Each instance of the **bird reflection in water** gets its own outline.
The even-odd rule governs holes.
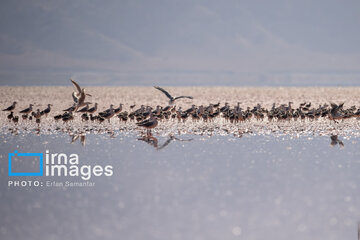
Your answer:
[[[178,141],[188,141],[188,142],[193,140],[192,138],[190,139],[180,139],[174,136],[170,135],[168,139],[161,145],[159,147],[158,143],[158,139],[155,137],[151,135],[147,135],[137,139],[138,140],[143,141],[154,147],[156,150],[160,150],[164,148],[169,145],[169,143],[173,141],[173,140]]]
[[[10,134],[15,136],[19,135],[19,131],[18,128],[10,128],[8,129],[10,133]]]
[[[337,135],[331,135],[330,140],[331,138],[331,143],[329,144],[333,147],[337,145],[338,143],[341,148],[345,147],[344,146],[344,143],[340,140],[339,140]]]
[[[41,131],[39,127],[34,129],[34,133],[38,136],[40,136],[40,133]]]
[[[80,141],[83,147],[84,146],[86,145],[86,135],[84,134],[70,134],[71,138],[71,144],[75,143],[79,138],[80,140]]]

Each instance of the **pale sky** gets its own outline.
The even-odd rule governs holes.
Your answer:
[[[237,86],[360,86],[360,1],[320,0],[301,0],[297,1],[285,0],[214,1],[174,0],[154,1],[150,0],[134,1],[111,0],[107,1],[94,1],[74,0],[70,1],[44,0],[40,1],[22,0],[1,1],[0,16],[0,85],[70,85],[69,78],[74,78],[83,85],[113,85],[214,86],[218,85]]]

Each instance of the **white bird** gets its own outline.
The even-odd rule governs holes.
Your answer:
[[[161,91],[162,92],[170,99],[169,101],[169,105],[175,104],[173,103],[178,99],[182,98],[186,98],[193,99],[193,97],[189,96],[184,96],[172,97],[167,91],[160,87],[156,86],[153,87],[156,88],[156,89]]]
[[[76,110],[80,107],[85,105],[85,97],[88,96],[92,96],[89,94],[85,93],[85,88],[80,88],[80,87],[74,80],[70,79],[74,86],[76,87],[77,91],[78,92],[73,92],[72,95],[73,99],[76,104]]]

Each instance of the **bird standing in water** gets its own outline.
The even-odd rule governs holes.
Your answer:
[[[73,99],[76,104],[76,106],[75,110],[76,110],[80,107],[85,105],[86,104],[85,101],[86,96],[92,96],[89,94],[85,93],[85,88],[81,88],[74,80],[70,79],[74,86],[76,87],[77,91],[78,92],[73,92],[72,95]]]
[[[40,125],[41,119],[41,115],[42,117],[40,110],[41,109],[37,109],[37,111],[36,112],[32,112],[32,116],[36,119],[36,123],[39,125]]]
[[[96,112],[97,110],[98,103],[94,103],[96,104],[91,108],[86,111],[91,114],[92,114]]]
[[[33,104],[30,104],[29,107],[19,112],[24,114],[26,115],[29,114],[32,110]]]
[[[3,111],[13,111],[15,108],[17,103],[15,100],[12,105],[7,108],[2,110]]]
[[[328,116],[330,120],[334,120],[336,123],[336,119],[337,120],[343,119],[343,113],[342,115],[339,111],[343,108],[344,103],[342,103],[338,105],[337,105],[333,103],[331,103],[331,106],[332,108]]]
[[[137,126],[139,126],[143,127],[147,129],[147,136],[151,136],[152,135],[151,133],[151,129],[155,128],[158,124],[157,118],[152,114],[151,114],[149,119],[143,121],[135,124],[137,124]]]
[[[50,114],[52,104],[48,104],[48,107],[42,111],[41,110],[41,115],[44,115],[44,113],[46,117],[49,112]]]

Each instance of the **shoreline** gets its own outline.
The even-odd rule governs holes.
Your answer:
[[[74,87],[0,87],[0,105],[1,109],[8,107],[14,101],[19,102],[14,113],[20,117],[17,125],[7,119],[9,112],[0,111],[0,120],[2,124],[1,133],[10,129],[18,131],[31,131],[39,129],[43,133],[49,128],[54,134],[58,130],[79,133],[87,133],[97,131],[142,132],[142,128],[136,126],[135,121],[121,121],[115,116],[111,119],[111,123],[83,122],[81,118],[81,113],[74,113],[75,119],[70,123],[56,122],[53,117],[58,114],[62,114],[63,110],[73,104],[72,95]],[[195,104],[196,106],[220,103],[222,107],[227,101],[231,107],[237,106],[238,101],[244,110],[248,107],[252,108],[258,104],[267,109],[271,109],[273,102],[278,106],[292,101],[294,107],[298,107],[301,102],[311,102],[313,107],[318,107],[318,105],[332,102],[336,103],[345,102],[344,108],[355,107],[360,109],[360,88],[327,88],[268,88],[199,87],[168,87],[168,91],[175,96],[184,95],[194,96],[194,99],[181,99],[176,102],[177,110],[181,107],[183,111]],[[319,134],[342,134],[360,136],[360,120],[353,118],[340,121],[336,124],[326,118],[317,120],[295,121],[268,121],[266,117],[262,120],[251,119],[243,122],[231,123],[219,116],[211,121],[193,121],[190,117],[184,122],[175,119],[161,120],[153,133],[162,135],[178,133],[184,134],[188,133],[195,134],[217,134],[222,135],[226,134],[239,135],[248,133],[261,134]],[[133,111],[143,105],[149,105],[155,109],[157,105],[164,107],[168,105],[168,100],[165,95],[152,87],[88,87],[86,91],[92,95],[85,100],[93,103],[97,102],[99,106],[98,112],[107,109],[112,103],[116,108],[120,103],[124,104],[123,111]],[[49,103],[54,104],[49,116],[42,118],[39,127],[34,121],[22,120],[18,111],[28,107],[30,103],[34,104],[33,111],[45,109]],[[131,110],[129,105],[137,105]]]

